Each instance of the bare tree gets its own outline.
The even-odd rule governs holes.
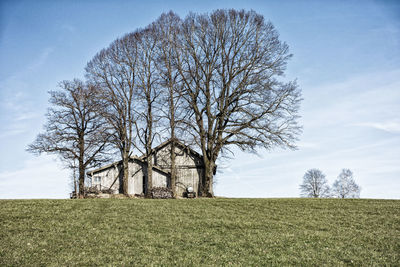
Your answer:
[[[339,175],[336,181],[334,182],[332,190],[333,196],[340,198],[359,198],[360,196],[361,187],[360,186],[356,184],[355,180],[354,180],[352,171],[348,169],[343,169],[341,173]]]
[[[162,128],[168,132],[171,141],[170,162],[170,168],[171,172],[170,176],[171,182],[171,188],[174,198],[176,195],[176,154],[175,150],[178,130],[180,119],[185,115],[184,112],[180,112],[181,96],[181,85],[179,81],[179,74],[175,64],[175,58],[179,56],[177,53],[175,41],[179,34],[181,23],[179,16],[172,12],[162,14],[154,24],[155,31],[159,38],[157,49],[157,65],[159,76],[159,81],[160,87],[164,89],[161,96],[159,106],[162,122]]]
[[[311,169],[307,171],[303,177],[303,183],[300,185],[301,195],[303,197],[321,198],[330,196],[330,190],[326,177],[320,170],[316,169]]]
[[[27,150],[35,154],[40,155],[41,153],[56,154],[63,160],[66,166],[75,170],[76,162],[78,166],[79,179],[79,196],[84,197],[85,170],[90,167],[96,166],[108,160],[106,154],[104,153],[108,143],[108,132],[104,122],[98,111],[102,109],[101,103],[97,102],[95,96],[98,92],[98,88],[92,85],[83,82],[78,79],[73,81],[63,81],[59,86],[61,90],[55,91],[50,91],[50,101],[51,107],[47,113],[47,122],[45,126],[45,132],[38,135],[35,141],[28,146]]]
[[[286,83],[278,81],[278,77],[283,75],[287,61],[291,56],[288,52],[288,46],[279,40],[277,32],[272,24],[264,22],[264,17],[253,11],[218,10],[208,15],[189,14],[183,22],[180,34],[175,40],[177,55],[174,60],[185,92],[184,97],[190,117],[186,122],[187,132],[202,151],[205,169],[205,175],[201,185],[200,193],[204,196],[213,196],[213,177],[216,167],[216,161],[221,154],[229,150],[231,146],[235,146],[244,151],[254,151],[259,147],[270,149],[276,146],[294,148],[294,142],[301,129],[297,124],[297,113],[301,99],[300,92],[295,82]]]
[[[147,164],[146,188],[145,195],[150,196],[152,185],[152,171],[153,167],[152,156],[152,150],[153,142],[158,133],[154,130],[159,117],[155,115],[155,109],[156,101],[160,94],[159,82],[159,78],[156,66],[156,52],[158,37],[154,25],[150,25],[136,34],[136,39],[138,51],[137,56],[137,84],[136,88],[137,96],[137,105],[135,105],[135,112],[137,115],[136,126],[138,140],[142,146],[136,147],[145,155],[145,159]],[[141,151],[140,147],[144,147],[144,151]]]
[[[176,130],[178,125],[183,125],[185,132],[180,133],[180,139],[198,146],[202,152],[205,174],[200,186],[200,193],[204,196],[213,196],[213,178],[216,168],[216,160],[234,145],[245,151],[255,151],[259,147],[270,149],[276,146],[294,148],[294,142],[301,130],[297,123],[297,113],[301,99],[300,92],[295,82],[280,82],[277,77],[283,76],[287,61],[291,56],[288,52],[288,46],[279,40],[278,34],[271,23],[265,23],[263,17],[252,11],[218,10],[209,15],[190,14],[183,22],[173,13],[163,14],[156,22],[142,30],[131,33],[113,42],[110,47],[101,51],[88,63],[86,70],[90,79],[103,89],[102,99],[108,104],[104,116],[114,128],[115,134],[114,142],[120,150],[123,161],[124,173],[123,191],[127,195],[128,159],[136,138],[144,147],[144,153],[148,162],[148,185],[151,189],[151,148],[155,136],[154,124],[157,119],[154,113],[156,100],[159,96],[158,89],[164,88],[167,107],[158,108],[161,114],[166,114],[171,139],[176,140]],[[175,142],[172,142],[171,157],[172,185],[176,175],[174,152]],[[178,119],[177,113],[183,116]]]
[[[137,40],[138,31],[126,35],[122,38],[116,40],[107,48],[99,52],[86,66],[87,77],[103,90],[97,97],[105,102],[105,108],[102,113],[103,116],[114,131],[111,141],[120,152],[122,160],[123,170],[122,183],[119,190],[126,195],[128,194],[129,160],[135,142],[136,132],[135,128],[134,103],[136,82]]]

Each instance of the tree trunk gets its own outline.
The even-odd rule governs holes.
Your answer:
[[[210,160],[204,160],[205,169],[204,170],[204,175],[201,188],[201,196],[206,197],[212,197],[214,196],[213,191],[213,177],[214,173],[215,162],[214,162]]]
[[[122,193],[127,196],[128,196],[128,190],[129,172],[129,154],[128,152],[124,152],[123,155],[123,170],[122,187]]]
[[[73,177],[74,189],[73,193],[75,194],[75,198],[77,198],[79,194],[78,190],[78,186],[76,172],[76,167],[74,163],[73,172]]]
[[[170,158],[171,164],[171,175],[170,179],[171,185],[171,190],[174,198],[176,198],[176,158],[175,149],[176,145],[175,138],[175,110],[174,91],[172,81],[171,73],[171,69],[170,67],[168,68],[170,81],[169,88],[169,105],[170,119],[169,124],[170,122],[171,136],[171,141],[172,139],[171,146]]]
[[[146,196],[150,198],[151,196],[151,191],[153,182],[152,181],[152,167],[153,169],[152,157],[151,152],[147,157],[147,189]]]
[[[170,158],[171,162],[171,175],[170,179],[171,185],[171,190],[174,198],[176,198],[176,162],[175,145],[175,141],[174,137],[172,137]],[[173,134],[170,136],[174,136]]]
[[[147,169],[147,190],[146,195],[147,197],[151,197],[151,191],[153,182],[152,181],[152,170],[153,166],[152,157],[152,152],[153,124],[152,103],[151,98],[150,91],[148,91],[146,95],[147,109],[147,134],[145,142],[146,151]],[[151,86],[148,86],[148,89],[150,90]]]
[[[79,160],[79,192],[79,198],[84,198],[84,189],[85,171],[85,167],[83,163],[83,160]]]
[[[74,172],[74,190],[75,198],[78,193],[78,185],[76,180],[75,169]]]
[[[85,172],[84,158],[85,146],[85,141],[84,137],[83,132],[78,132],[79,144],[79,156],[78,160],[79,176],[79,198],[84,198],[84,190]]]

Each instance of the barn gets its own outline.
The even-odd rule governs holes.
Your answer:
[[[175,186],[177,197],[183,197],[189,187],[193,188],[194,192],[198,195],[200,185],[204,175],[204,168],[202,155],[180,142],[175,141],[176,165],[176,181]],[[108,190],[115,194],[121,193],[122,187],[122,161],[118,161],[88,172],[89,186],[94,187],[100,190]],[[153,183],[153,187],[163,187],[172,188],[170,176],[171,168],[170,157],[172,140],[169,140],[156,147],[152,150],[153,167],[152,171]],[[128,194],[133,195],[140,195],[144,194],[146,185],[148,171],[145,156],[130,156],[129,163]]]

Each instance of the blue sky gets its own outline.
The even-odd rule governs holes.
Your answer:
[[[294,56],[289,63],[285,79],[296,79],[302,90],[304,99],[300,112],[303,131],[296,152],[277,149],[270,151],[259,150],[259,155],[247,154],[237,151],[234,157],[222,160],[219,164],[220,171],[216,177],[215,194],[229,197],[298,197],[302,177],[309,168],[320,168],[332,184],[343,168],[351,168],[357,181],[362,187],[361,198],[400,198],[400,1],[154,1],[0,1],[0,198],[66,198],[70,190],[70,175],[53,156],[35,157],[24,151],[26,147],[42,129],[48,104],[48,91],[56,88],[58,82],[75,78],[83,78],[85,65],[99,50],[107,46],[116,38],[152,22],[163,12],[172,10],[183,17],[191,11],[201,13],[221,8],[252,9],[263,15],[276,26],[282,40],[287,42]]]

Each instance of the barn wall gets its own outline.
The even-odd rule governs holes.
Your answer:
[[[193,187],[194,191],[198,194],[199,181],[199,177],[202,177],[203,173],[203,169],[193,168],[179,168],[179,165],[177,169],[177,174],[176,191],[178,196],[183,196],[184,193],[188,187]]]
[[[177,174],[176,191],[178,196],[183,196],[183,194],[186,190],[187,187],[193,187],[194,191],[198,194],[199,181],[203,175],[203,163],[200,158],[192,153],[188,153],[188,149],[183,149],[178,145],[175,150],[177,154],[176,158]],[[153,158],[153,163],[157,166],[167,171],[170,171],[170,151],[171,147],[170,144],[157,151]]]
[[[100,189],[109,189],[112,184],[117,176],[119,176],[119,172],[118,168],[112,167],[102,170],[93,174],[92,179],[92,186],[95,186]],[[112,187],[113,190],[115,194],[119,192],[120,180],[118,177],[117,180]],[[101,177],[101,181],[100,182],[96,182],[95,176],[96,177]]]
[[[158,171],[154,170],[153,171],[152,175],[153,183],[153,187],[167,187],[169,184],[169,177],[166,175]]]
[[[143,175],[142,165],[134,161],[131,161],[129,165],[129,170],[130,176],[128,182],[128,194],[142,194],[143,192]]]
[[[117,180],[112,187],[114,195],[115,194],[119,193],[120,184],[122,181],[122,165],[119,163],[118,168],[112,167],[97,172],[93,174],[92,181],[92,186],[96,186],[100,189],[108,189],[114,181],[117,175],[119,176]],[[129,172],[130,176],[128,180],[128,194],[141,194],[143,191],[143,174],[142,169],[140,164],[135,161],[131,160],[129,163]],[[95,177],[101,177],[101,182],[95,182]]]
[[[116,168],[112,167],[104,170],[99,171],[93,174],[92,181],[92,186],[95,186],[100,189],[108,189],[114,181],[115,177],[118,175],[119,177],[112,187],[114,191],[113,193],[116,194],[119,192],[119,188],[122,177],[122,167],[123,166],[119,165],[120,173]],[[128,182],[128,194],[143,194],[143,176],[147,175],[146,164],[134,160],[129,162],[129,172],[130,176]],[[170,185],[169,176],[166,174],[157,170],[153,169],[153,187],[166,187]],[[95,177],[101,177],[101,182],[95,182]]]

